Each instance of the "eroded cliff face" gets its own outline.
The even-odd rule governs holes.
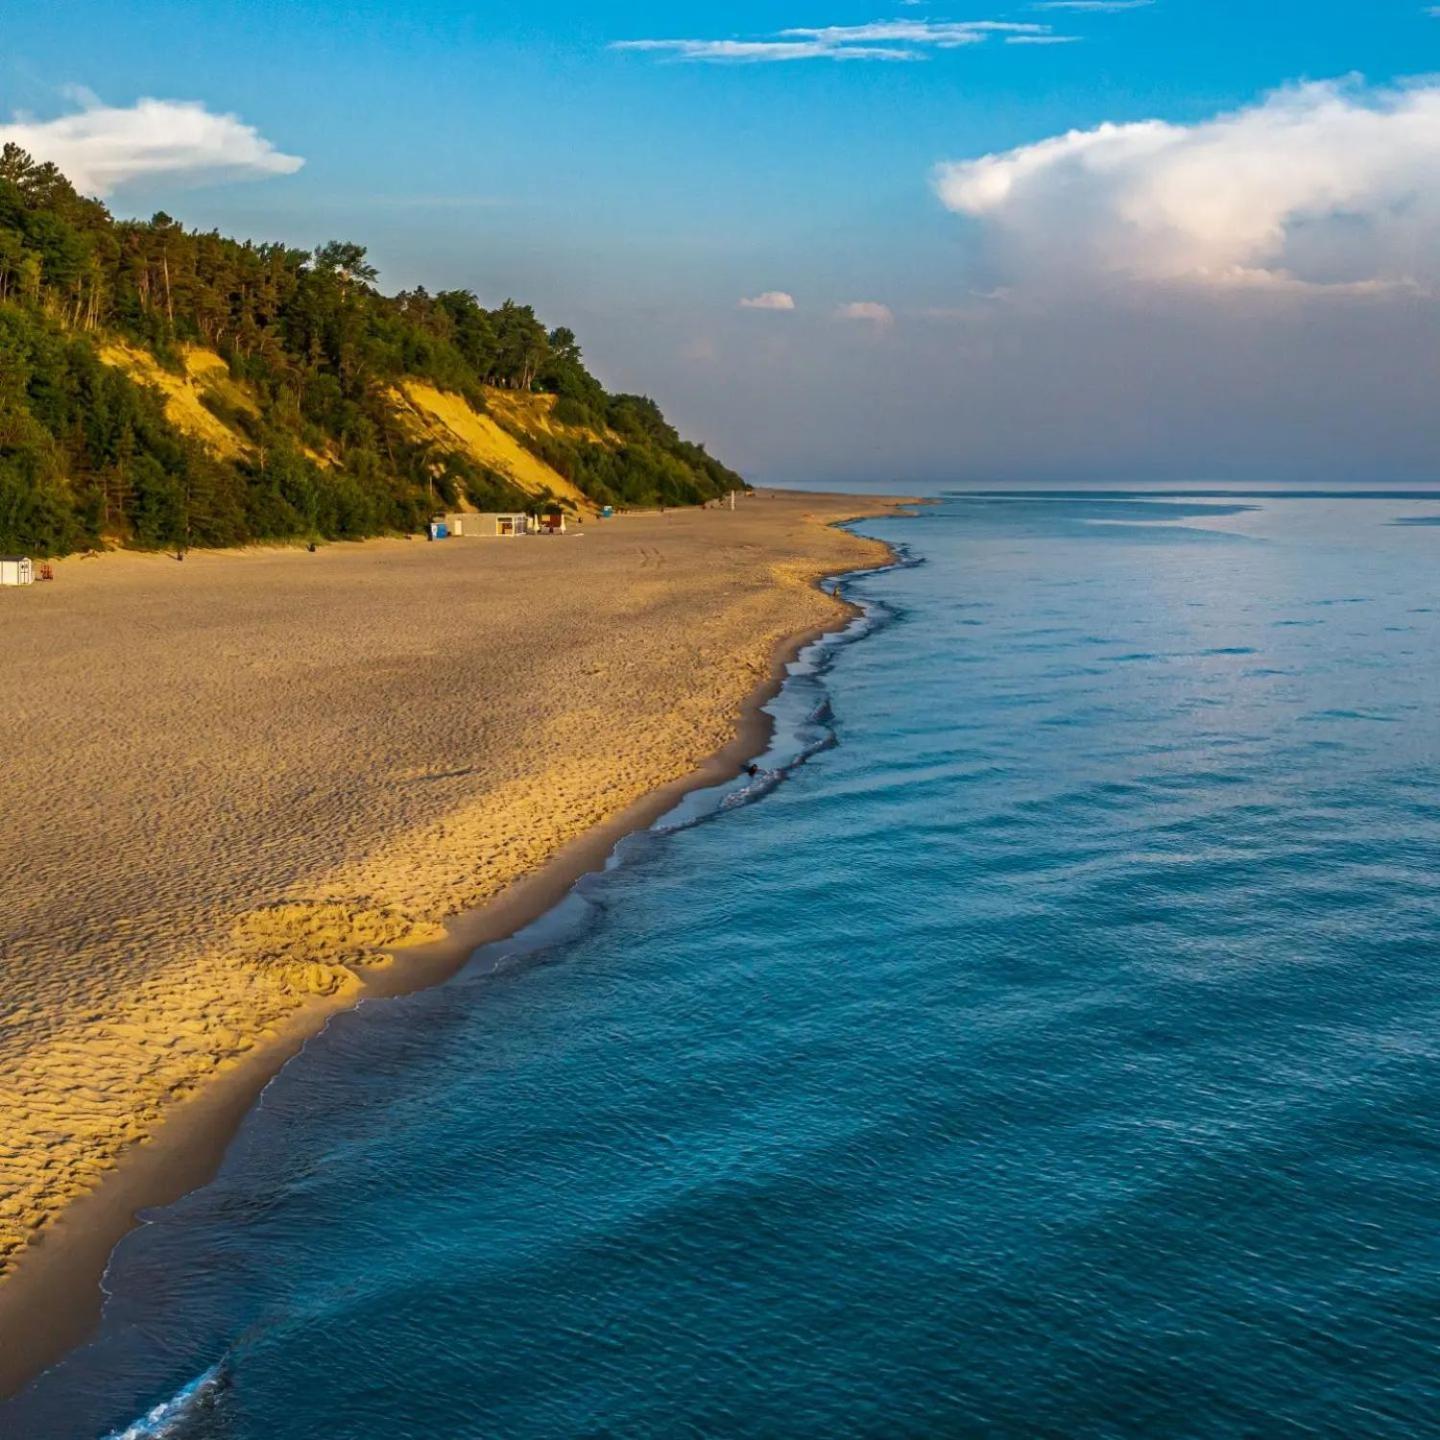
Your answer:
[[[421,381],[407,380],[384,391],[403,430],[412,438],[461,455],[504,477],[518,490],[535,499],[553,498],[580,510],[594,508],[580,490],[523,445],[519,436],[545,434],[612,447],[618,440],[608,432],[564,424],[554,420],[554,395],[486,388],[486,409],[477,411],[465,397]],[[260,417],[260,401],[251,386],[232,377],[224,359],[217,352],[189,344],[180,348],[182,371],[164,367],[150,352],[119,340],[106,338],[98,346],[101,360],[161,394],[166,418],[179,431],[202,444],[219,459],[237,460],[253,453],[255,445],[239,423],[226,416]],[[335,457],[307,446],[305,454],[319,465],[332,465]]]

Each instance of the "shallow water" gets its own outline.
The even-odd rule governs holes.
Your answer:
[[[773,777],[694,801],[522,941],[488,949],[450,985],[343,1017],[271,1086],[216,1183],[157,1215],[116,1253],[102,1333],[0,1414],[0,1435],[86,1440],[113,1433],[235,1440],[605,1436],[1417,1436],[1438,1434],[1440,1077],[1440,543],[1417,496],[1240,500],[1046,495],[954,498],[918,517],[864,527],[909,544],[927,563],[847,585],[892,623],[806,668],[783,698]]]

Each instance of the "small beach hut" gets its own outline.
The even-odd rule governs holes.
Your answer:
[[[526,514],[515,512],[483,512],[474,514],[457,515],[447,518],[460,523],[452,528],[452,534],[467,536],[510,538],[527,534],[530,527],[530,519]]]
[[[35,578],[33,561],[28,557],[11,555],[0,557],[0,585],[28,585],[33,583]]]

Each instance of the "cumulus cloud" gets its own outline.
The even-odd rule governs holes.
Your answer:
[[[252,126],[229,114],[213,114],[200,102],[142,99],[126,108],[105,105],[87,92],[72,89],[69,95],[83,105],[78,112],[42,122],[18,115],[0,126],[0,144],[14,142],[40,160],[53,162],[81,192],[104,198],[128,183],[151,178],[189,182],[292,174],[303,166],[302,158],[281,153]]]
[[[894,323],[894,314],[887,305],[873,301],[855,301],[842,304],[837,308],[836,317],[841,320],[867,322],[878,327],[887,327]]]
[[[1105,280],[1321,290],[1433,286],[1440,277],[1440,84],[1428,82],[1383,91],[1346,81],[1304,84],[1279,91],[1250,107],[1187,126],[1157,121],[1098,125],[1000,153],[938,166],[933,183],[948,209],[979,221],[1006,278],[1019,284]]]
[[[796,309],[796,302],[789,293],[781,291],[767,291],[753,297],[743,298],[739,301],[739,308],[753,310],[776,311],[792,311]]]
[[[642,39],[614,42],[612,50],[666,53],[678,59],[717,62],[778,62],[807,60],[908,62],[926,59],[927,51],[946,51],[981,44],[991,37],[1042,39],[1052,34],[1052,27],[1045,23],[997,21],[938,22],[900,19],[862,24],[788,28],[759,38],[697,39]]]

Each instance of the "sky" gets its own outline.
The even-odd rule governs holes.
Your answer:
[[[0,139],[16,139],[127,217],[164,209],[192,227],[307,246],[338,237],[368,244],[385,289],[469,287],[490,304],[512,295],[578,332],[590,365],[611,388],[651,393],[683,430],[759,482],[934,487],[948,483],[1422,482],[1440,475],[1440,7],[1408,0],[1089,0],[950,6],[925,0],[744,0],[731,4],[351,0],[5,0],[0,46]]]

